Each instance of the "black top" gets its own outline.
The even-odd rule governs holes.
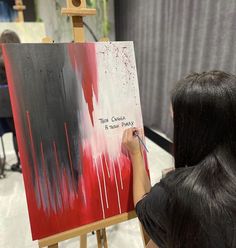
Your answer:
[[[175,213],[171,209],[171,213],[169,207],[173,199],[170,196],[166,187],[165,178],[159,183],[157,183],[145,197],[137,203],[136,208],[136,212],[139,219],[148,234],[153,241],[157,244],[159,248],[167,248],[167,237],[170,233],[169,227]],[[215,225],[214,223],[218,223],[216,219],[216,221],[211,224],[210,219],[207,225],[207,235],[199,236],[199,243],[201,244],[200,248],[221,248],[225,247],[230,248],[236,248],[236,240],[234,239],[235,235],[236,218],[232,218],[232,215],[229,219],[225,218],[220,218],[220,224]],[[222,232],[215,231],[218,227]],[[184,244],[180,247],[185,247]]]
[[[166,239],[167,231],[167,226],[166,226],[168,219],[166,215],[166,210],[168,199],[167,195],[163,187],[162,187],[160,183],[156,184],[146,196],[136,204],[136,212],[139,219],[146,231],[150,237],[159,247],[160,248],[165,248]]]

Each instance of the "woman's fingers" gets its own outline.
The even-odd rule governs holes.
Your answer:
[[[133,128],[129,128],[128,130],[127,128],[127,139],[130,143],[134,138],[134,129]]]
[[[124,131],[122,141],[123,144],[126,148],[131,154],[138,154],[136,153],[140,152],[140,146],[139,141],[135,133],[138,130],[135,128],[129,128]]]

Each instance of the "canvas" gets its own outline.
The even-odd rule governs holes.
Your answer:
[[[45,32],[45,28],[44,23],[36,22],[26,22],[22,23],[12,22],[11,23],[7,22],[1,22],[0,25],[0,35],[5,29],[11,30],[17,33],[22,43],[41,43],[43,38],[46,36]]]
[[[2,48],[6,68],[15,123],[26,192],[33,239],[38,239],[126,212],[133,210],[132,187],[132,166],[127,152],[122,149],[121,142],[124,129],[131,127],[143,128],[133,42],[113,42],[108,43],[60,44],[4,44]],[[146,162],[146,153],[144,157]]]

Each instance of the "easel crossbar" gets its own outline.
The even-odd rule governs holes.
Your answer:
[[[39,247],[40,248],[46,247],[63,241],[66,240],[79,236],[98,230],[117,224],[121,223],[125,221],[130,220],[137,217],[135,211],[130,211],[132,212],[125,213],[118,215],[99,221],[76,228],[67,231],[54,235],[44,238],[38,241]]]
[[[13,6],[13,9],[16,10],[21,11],[26,10],[26,7],[22,5],[17,5]]]
[[[61,13],[62,15],[75,16],[83,16],[96,15],[96,9],[84,8],[77,8],[79,9],[71,8],[62,8]]]

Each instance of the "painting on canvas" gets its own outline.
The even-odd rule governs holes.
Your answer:
[[[6,68],[22,166],[33,239],[38,239],[126,212],[133,210],[132,189],[132,168],[128,154],[122,150],[121,142],[124,129],[131,127],[143,128],[133,42],[112,42],[108,43],[60,44],[4,44],[2,48]]]

